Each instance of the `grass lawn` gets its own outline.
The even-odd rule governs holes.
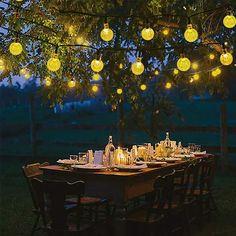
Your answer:
[[[0,192],[0,236],[29,235],[30,230],[34,219],[31,211],[32,207],[31,199],[28,190],[26,183],[21,171],[21,166],[26,163],[33,162],[33,160],[16,158],[8,159],[2,157],[0,166],[1,172],[0,181],[1,185]],[[215,181],[215,190],[214,194],[220,213],[219,215],[213,213],[211,222],[203,226],[198,228],[194,236],[207,236],[214,235],[231,236],[236,235],[236,226],[235,222],[236,212],[236,173],[226,174],[217,173]],[[46,160],[38,160],[42,162]],[[53,160],[49,161],[53,163]]]

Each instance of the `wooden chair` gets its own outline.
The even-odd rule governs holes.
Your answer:
[[[36,216],[36,218],[31,231],[31,235],[34,235],[34,233],[42,228],[43,227],[39,226],[40,219],[42,219],[44,228],[46,219],[42,216],[40,211],[39,210],[39,205],[36,199],[35,192],[31,182],[33,178],[37,178],[42,179],[42,175],[43,173],[40,169],[40,167],[50,165],[48,164],[50,163],[46,162],[41,164],[39,163],[28,164],[28,165],[22,167],[24,177],[25,177],[27,182],[33,203],[34,208],[33,212]],[[80,198],[80,203],[88,214],[87,213],[87,217],[94,220],[94,221],[98,221],[98,214],[103,211],[100,211],[100,207],[101,207],[105,208],[104,213],[105,214],[103,214],[105,218],[109,218],[110,214],[110,205],[108,199],[95,197],[84,196]],[[72,198],[70,195],[66,200],[65,205],[66,203],[66,209],[69,211],[73,210],[76,207],[77,203],[77,198]]]
[[[126,216],[126,231],[127,235],[150,235],[158,231],[160,233],[163,229],[163,235],[167,235],[165,233],[166,228],[161,226],[165,225],[165,222],[167,214],[167,208],[171,209],[173,188],[174,172],[173,173],[163,176],[164,177],[158,176],[154,183],[154,191],[147,196],[147,201],[148,201],[146,206],[136,210],[132,212]]]
[[[85,225],[81,223],[81,214],[80,201],[83,194],[84,194],[85,184],[83,181],[78,181],[73,183],[53,181],[44,181],[34,178],[32,181],[32,185],[36,192],[37,196],[37,202],[39,203],[40,211],[42,216],[48,215],[46,226],[46,230],[49,235],[55,236],[59,236],[76,235],[80,232],[91,229],[92,223]],[[73,195],[77,198],[76,214],[71,216],[70,215],[65,207],[66,205],[66,196]]]

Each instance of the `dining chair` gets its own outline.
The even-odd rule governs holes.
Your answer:
[[[33,207],[33,212],[36,216],[36,218],[31,231],[31,235],[34,235],[35,232],[42,229],[43,228],[39,226],[40,220],[41,218],[42,220],[43,226],[44,228],[46,219],[42,216],[39,210],[39,206],[37,200],[36,201],[35,191],[31,183],[33,178],[37,178],[42,179],[43,177],[43,173],[41,169],[39,168],[41,167],[49,165],[48,161],[41,164],[37,163],[29,164],[22,167],[24,177],[26,178],[27,183],[33,203],[34,209]],[[105,218],[105,220],[109,219],[112,213],[111,212],[111,208],[109,200],[105,198],[86,196],[82,196],[80,200],[80,205],[81,203],[82,208],[87,215],[83,214],[85,218],[85,216],[90,219],[91,219],[96,222],[101,218]],[[75,197],[68,196],[65,202],[67,211],[72,211],[75,207],[76,209],[77,202],[77,198]],[[99,216],[102,215],[101,217]]]
[[[82,222],[81,202],[81,198],[84,193],[85,187],[85,183],[82,181],[78,181],[73,183],[54,181],[45,181],[35,178],[32,181],[32,185],[35,190],[36,194],[37,201],[39,204],[40,211],[42,216],[46,216],[47,214],[47,219],[45,227],[46,232],[51,236],[58,236],[77,235],[81,232],[90,232],[90,235],[92,235],[92,228],[93,224],[92,221],[88,222]],[[77,198],[77,202],[76,211],[70,212],[69,213],[65,207],[66,205],[66,196],[70,196],[72,195]]]
[[[203,216],[209,215],[212,210],[218,211],[218,209],[213,196],[212,188],[215,175],[216,167],[216,162],[214,157],[210,156],[211,157],[204,158],[201,163],[199,174],[199,184],[198,188],[194,190],[194,194],[197,198],[200,212],[199,213],[200,220],[202,220]]]
[[[155,179],[153,187],[154,191],[147,196],[147,204],[143,207],[131,212],[127,214],[126,219],[126,235],[150,235],[154,234],[158,231],[162,235],[166,235],[166,230],[169,229],[165,227],[167,212],[166,208],[171,208],[172,200],[173,184],[174,176],[174,172],[164,176],[159,176]]]

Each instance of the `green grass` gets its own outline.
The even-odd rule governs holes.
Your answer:
[[[21,171],[21,166],[26,163],[33,162],[37,160],[13,158],[11,159],[1,159],[1,163],[0,168],[1,172],[0,181],[0,236],[25,235],[29,235],[30,230],[34,219],[31,209],[32,209],[32,204],[26,183]],[[236,235],[236,226],[235,222],[236,212],[236,174],[222,174],[218,173],[215,180],[214,190],[214,194],[220,213],[219,215],[213,213],[211,222],[197,228],[197,230],[194,236],[231,236]],[[46,160],[53,162],[53,160],[47,159],[37,161],[42,162]]]

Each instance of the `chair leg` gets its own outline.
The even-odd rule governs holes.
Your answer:
[[[33,236],[35,232],[39,222],[40,218],[40,214],[37,214],[34,224],[32,228],[31,233],[30,235]]]

